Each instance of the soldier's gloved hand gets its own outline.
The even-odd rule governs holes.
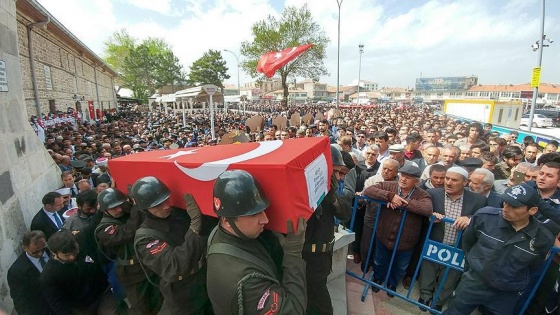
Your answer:
[[[328,192],[326,196],[325,195],[325,200],[330,203],[333,203],[335,200],[335,196],[337,193],[339,186],[339,182],[335,174],[333,173],[331,176],[331,187]]]
[[[199,206],[198,205],[192,194],[184,194],[183,198],[185,202],[185,206],[188,214],[191,219],[190,229],[194,231],[197,234],[199,234],[202,227],[202,218]]]
[[[280,233],[275,233],[278,238],[283,250],[285,255],[289,255],[299,257],[301,257],[302,253],[303,247],[305,240],[306,220],[302,217],[298,219],[297,229],[298,230],[294,232],[292,220],[287,220],[287,236]]]

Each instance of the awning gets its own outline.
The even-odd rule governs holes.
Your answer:
[[[230,103],[237,103],[241,102],[241,95],[230,95],[228,96],[224,96],[224,101]]]
[[[161,97],[161,102],[166,103],[171,103],[176,101],[176,97],[175,94],[166,94]]]

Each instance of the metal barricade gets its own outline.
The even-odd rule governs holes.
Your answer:
[[[368,252],[365,261],[365,267],[360,275],[347,269],[347,275],[351,276],[365,283],[365,287],[360,300],[364,302],[369,290],[372,286],[391,294],[419,307],[429,311],[433,314],[443,314],[433,308],[443,288],[445,282],[451,269],[463,272],[465,261],[465,257],[463,252],[459,247],[460,242],[463,231],[458,231],[456,240],[453,246],[429,239],[434,224],[437,220],[435,216],[430,216],[430,221],[425,240],[419,240],[424,242],[421,254],[409,288],[405,295],[400,294],[388,288],[387,283],[390,276],[405,220],[408,213],[405,209],[400,209],[403,213],[387,273],[382,286],[373,281],[374,273],[373,271],[368,275],[371,257],[374,257],[372,250],[380,216],[381,206],[388,204],[383,201],[371,199],[365,196],[357,196],[354,201],[352,212],[352,217],[350,223],[350,230],[354,230],[355,217],[360,199],[370,203],[373,202],[377,204],[377,212],[371,236],[369,240]],[[410,297],[417,280],[421,265],[424,260],[446,267],[442,277],[438,281],[437,288],[433,294],[431,305],[427,306],[414,300]],[[554,255],[560,252],[560,248],[553,247],[550,254],[543,267],[543,271],[533,288],[520,314],[523,314],[529,305],[553,260]],[[453,224],[454,220],[445,217],[440,221],[445,224]]]

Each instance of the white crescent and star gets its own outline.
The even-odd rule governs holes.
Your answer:
[[[273,141],[259,142],[257,148],[248,152],[232,157],[227,158],[220,160],[205,163],[195,168],[190,168],[182,166],[176,161],[174,161],[175,166],[182,172],[192,178],[201,181],[210,181],[214,180],[225,171],[226,171],[231,164],[247,161],[270,153],[278,149],[282,146],[283,142],[284,141],[278,140]],[[165,157],[173,156],[181,152],[192,152],[190,153],[184,153],[179,156],[195,153],[195,149],[190,151],[180,151],[174,154]]]
[[[297,48],[298,47],[293,47],[289,50],[291,51],[286,52],[286,55],[290,55],[294,53]],[[274,57],[277,59],[280,59],[282,56],[282,52],[277,52]]]
[[[175,159],[176,158],[187,155],[195,154],[198,149],[195,149],[191,150],[187,150],[189,151],[182,150],[170,155],[162,156],[159,158],[167,158],[167,160]]]

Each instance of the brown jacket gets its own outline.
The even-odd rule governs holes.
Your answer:
[[[408,204],[402,208],[408,211],[402,231],[398,246],[398,251],[412,249],[420,239],[422,224],[422,216],[429,216],[434,212],[430,195],[425,191],[417,187],[408,200]],[[388,207],[382,204],[376,234],[383,245],[392,250],[395,245],[400,225],[404,212],[404,210],[387,208]],[[398,186],[398,182],[382,182],[365,189],[363,193],[367,197],[385,202],[390,201],[397,192]]]

